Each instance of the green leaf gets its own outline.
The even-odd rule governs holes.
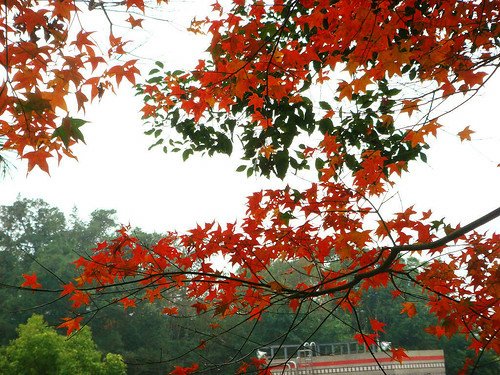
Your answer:
[[[244,165],[240,165],[236,170],[237,172],[241,172],[245,170],[246,168],[246,166]]]
[[[279,151],[274,155],[274,159],[276,168],[276,175],[281,179],[283,179],[286,175],[288,169],[289,163],[289,157],[288,150],[283,150]]]
[[[293,140],[297,134],[297,128],[295,124],[289,122],[286,126],[283,133],[280,136],[282,141],[283,147],[287,148],[292,144]]]
[[[286,224],[284,225],[289,225],[290,218],[291,219],[295,219],[295,217],[291,214],[292,213],[288,211],[280,214],[280,219]]]
[[[163,143],[164,139],[163,138],[159,138],[161,139],[158,139],[155,143],[148,147],[148,150],[150,150],[155,147]]]
[[[16,103],[16,110],[20,113],[26,113],[34,111],[38,114],[42,114],[45,110],[50,110],[52,107],[49,100],[42,98],[40,94],[34,93],[25,93],[27,100],[18,99]]]
[[[231,155],[233,148],[232,142],[231,141],[227,136],[223,134],[219,134],[218,137],[218,144],[217,146],[220,151],[220,152],[224,153],[228,155]]]
[[[331,105],[327,102],[323,101],[320,101],[319,104],[321,108],[321,109],[326,110],[332,110],[332,109]]]
[[[329,118],[323,118],[318,122],[319,128],[322,134],[332,134],[334,128],[332,120]]]
[[[352,155],[346,154],[344,157],[345,164],[350,170],[354,171],[358,170],[359,166],[359,164],[355,157]]]
[[[193,154],[193,150],[191,149],[185,149],[187,150],[183,151],[182,156],[183,161],[186,161],[189,157],[189,156]]]
[[[172,116],[171,123],[172,127],[176,126],[178,122],[180,116],[179,111],[177,108],[172,114]]]
[[[316,158],[315,162],[315,166],[316,170],[320,171],[324,168],[325,162],[325,161],[320,158]]]
[[[62,120],[62,125],[55,129],[52,135],[52,138],[60,138],[67,149],[69,146],[69,144],[72,139],[76,141],[76,142],[81,141],[85,144],[84,136],[79,128],[88,122],[88,121],[81,119],[67,117]]]

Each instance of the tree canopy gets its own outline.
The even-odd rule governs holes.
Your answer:
[[[165,71],[161,61],[136,86],[144,101],[142,114],[156,145],[167,151],[181,151],[184,160],[196,152],[232,154],[236,148],[241,149],[243,162],[237,171],[285,179],[293,172],[312,180],[309,184],[256,192],[248,198],[246,216],[236,223],[200,225],[185,233],[171,232],[149,245],[123,227],[115,238],[97,243],[92,252],[75,260],[80,275],[54,289],[43,285],[34,273],[25,273],[21,288],[57,293],[70,299],[74,310],[60,325],[70,334],[94,313],[113,303],[132,310],[139,302],[163,303],[165,314],[180,314],[175,290],[184,290],[197,314],[210,315],[215,329],[220,319],[237,315],[256,325],[273,305],[284,304],[296,318],[312,303],[327,304],[332,318],[341,309],[356,316],[360,305],[373,289],[394,285],[394,298],[401,298],[401,312],[411,317],[419,313],[400,282],[419,286],[436,321],[425,330],[438,337],[465,333],[479,358],[487,348],[500,354],[498,276],[499,234],[479,231],[479,227],[500,216],[499,207],[474,221],[456,224],[411,206],[387,214],[381,208],[400,174],[411,173],[409,161],[425,162],[429,139],[443,127],[440,118],[474,95],[497,70],[500,56],[499,1],[401,0],[354,1],[334,0],[233,0],[223,4],[216,1],[206,18],[192,21],[191,31],[209,35],[208,53],[192,71]],[[37,166],[48,173],[47,157],[72,156],[71,145],[84,138],[80,128],[86,121],[73,115],[66,103],[72,97],[77,111],[125,79],[135,84],[140,73],[133,58],[112,62],[113,56],[127,56],[126,35],[116,35],[110,19],[109,52],[102,54],[85,29],[70,29],[80,11],[71,0],[55,1],[40,5],[33,2],[7,2],[2,11],[2,63],[6,72],[0,94],[2,109],[0,133],[4,140],[3,149],[10,149],[28,160],[28,170]],[[376,344],[383,324],[373,316],[369,328],[357,321],[356,341],[367,346]],[[134,16],[135,10],[145,11],[143,0],[127,0],[124,5],[131,27],[141,27],[141,21]],[[256,366],[262,374],[270,373],[266,362],[241,356],[241,372]],[[422,261],[412,268],[405,267],[404,257],[411,253]],[[200,365],[174,368],[173,374],[194,373]],[[462,141],[470,140],[472,131],[468,126],[456,135]],[[277,260],[291,265],[278,274],[271,268]],[[89,11],[105,10],[106,3],[89,2]],[[330,94],[317,99],[318,87],[328,87]],[[401,348],[392,347],[392,358],[401,361]],[[285,280],[282,275],[301,273],[305,278]],[[221,269],[216,262],[222,257],[227,265]]]
[[[88,328],[81,329],[80,334],[68,340],[63,336],[56,333],[55,329],[48,326],[40,315],[33,315],[25,324],[21,324],[18,329],[18,337],[0,352],[0,372],[5,375],[14,374],[85,374],[108,375],[123,375],[127,372],[121,356],[112,353],[107,354],[104,361],[101,360],[101,353],[97,351]]]

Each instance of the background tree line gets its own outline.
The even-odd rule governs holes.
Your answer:
[[[28,358],[46,361],[46,373],[71,373],[69,368],[50,368],[56,363],[72,363],[83,373],[121,374],[125,370],[117,356],[108,354],[105,361],[101,363],[97,349],[102,353],[118,353],[124,357],[128,374],[166,374],[179,364],[202,363],[215,373],[228,374],[235,370],[242,355],[272,345],[299,345],[307,341],[330,343],[351,341],[357,326],[369,330],[369,317],[386,323],[385,332],[381,333],[380,339],[408,349],[445,349],[447,374],[456,374],[463,364],[465,357],[472,354],[463,336],[438,339],[424,331],[435,319],[429,312],[422,293],[415,285],[398,285],[405,293],[397,298],[393,296],[394,287],[371,290],[353,315],[334,307],[337,302],[319,298],[303,305],[295,315],[286,305],[275,304],[250,326],[242,324],[249,317],[237,315],[220,321],[220,326],[211,327],[203,314],[197,315],[187,294],[163,296],[174,301],[181,310],[178,316],[163,314],[160,304],[141,303],[126,309],[116,304],[99,310],[89,321],[88,326],[67,340],[50,327],[58,326],[71,308],[71,302],[54,293],[35,293],[17,288],[22,282],[22,274],[36,272],[44,288],[57,290],[62,281],[67,282],[77,275],[76,268],[66,266],[86,253],[98,243],[111,236],[119,227],[114,210],[94,210],[86,221],[80,218],[76,209],[67,217],[58,209],[41,200],[19,198],[14,204],[0,207],[0,315],[0,372],[6,374],[15,373],[10,362],[15,358]],[[299,270],[304,266],[299,262],[292,264],[276,261],[271,271],[280,282],[291,284],[309,276]],[[486,352],[476,370],[477,374],[493,375],[499,372],[498,358]],[[418,313],[411,318],[401,312],[401,297],[415,303]],[[135,234],[146,244],[155,242],[161,235],[136,229]],[[68,360],[76,349],[85,353],[82,360],[90,366],[86,368]],[[30,350],[30,341],[45,340],[45,353]],[[36,364],[21,359],[26,369]],[[407,267],[415,267],[418,263],[409,259]],[[204,314],[217,314],[217,311],[208,311]]]

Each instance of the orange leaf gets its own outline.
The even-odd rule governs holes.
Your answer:
[[[177,307],[165,307],[164,309],[163,307],[162,313],[168,315],[178,315],[179,312]]]
[[[405,313],[411,318],[416,315],[417,311],[414,303],[410,302],[402,302],[403,308],[400,313],[402,314]]]
[[[424,144],[425,142],[423,133],[418,131],[409,130],[406,135],[404,139],[406,141],[410,141],[413,148],[419,144]]]
[[[127,9],[132,8],[130,7],[135,6],[139,9],[144,12],[144,0],[126,0],[126,5]]]
[[[414,111],[418,110],[418,102],[421,100],[417,99],[415,100],[403,100],[403,106],[400,112],[403,113],[408,113],[408,116],[412,117],[411,116]]]
[[[436,120],[433,120],[423,125],[420,129],[421,132],[426,135],[431,134],[434,136],[438,135],[437,134],[437,130],[442,127],[440,126],[442,125],[438,124]]]
[[[133,28],[137,27],[142,28],[142,25],[143,19],[135,19],[131,14],[127,20],[130,24],[132,28]]]
[[[270,159],[271,155],[275,152],[273,146],[271,145],[267,145],[269,146],[264,146],[260,149],[260,153],[262,153],[266,159]]]
[[[28,172],[29,172],[36,166],[37,166],[43,171],[49,174],[49,169],[47,161],[47,159],[51,157],[51,155],[49,152],[41,150],[37,150],[37,151],[28,152],[21,157],[28,159]]]
[[[350,101],[352,98],[353,91],[351,85],[345,81],[341,81],[338,86],[338,90],[337,90],[339,93],[338,99],[340,100],[345,97],[346,98]]]
[[[115,77],[116,81],[119,86],[123,78],[126,78],[130,83],[135,84],[135,76],[140,74],[139,70],[135,66],[136,60],[131,60],[122,65],[118,65],[111,67],[108,71],[108,75],[111,77]]]
[[[466,140],[471,141],[471,134],[472,134],[475,132],[468,127],[470,126],[466,126],[463,130],[457,133],[457,134],[460,138],[461,142],[465,141]]]
[[[151,289],[147,289],[146,292],[146,296],[150,303],[154,302],[157,299],[162,299],[161,290],[161,288],[157,287],[159,288]]]
[[[277,293],[281,293],[283,291],[283,287],[280,283],[276,281],[273,281],[268,284],[271,289],[272,290]]]
[[[369,74],[364,74],[362,77],[357,79],[353,80],[352,84],[352,88],[355,93],[364,92],[366,92],[366,87],[373,82]]]
[[[77,91],[75,94],[76,100],[77,100],[78,110],[82,110],[81,109],[85,110],[85,103],[89,101],[88,100],[87,96],[82,93],[81,91]]]

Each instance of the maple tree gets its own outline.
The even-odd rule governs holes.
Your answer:
[[[401,279],[419,286],[425,294],[431,311],[439,320],[426,331],[437,336],[465,333],[479,356],[488,348],[500,354],[499,290],[498,286],[499,234],[478,232],[480,226],[500,216],[500,207],[472,222],[455,225],[435,218],[431,210],[419,212],[413,206],[387,216],[380,208],[399,175],[407,173],[409,161],[425,160],[430,136],[438,137],[441,116],[459,107],[457,97],[474,95],[498,68],[500,54],[499,1],[402,0],[398,1],[292,0],[232,0],[224,7],[216,1],[212,13],[202,20],[193,20],[191,31],[210,35],[209,54],[191,71],[164,71],[161,61],[137,87],[144,100],[142,112],[157,145],[168,151],[182,151],[184,160],[196,152],[231,154],[237,147],[245,163],[237,170],[285,179],[292,170],[316,181],[306,186],[260,191],[248,197],[246,216],[238,223],[200,225],[185,233],[169,233],[154,245],[146,246],[123,227],[112,240],[99,243],[90,255],[80,257],[75,263],[82,274],[57,291],[72,301],[75,312],[60,325],[72,333],[86,316],[108,304],[119,304],[130,310],[139,302],[165,301],[164,314],[179,314],[174,302],[164,297],[169,291],[184,288],[196,314],[211,314],[214,320],[238,314],[247,316],[248,321],[257,321],[273,304],[286,303],[293,314],[307,308],[309,303],[335,302],[335,308],[354,313],[367,290],[393,284],[395,298],[401,298],[401,313],[412,317],[419,313],[408,294],[398,286]],[[2,92],[4,148],[13,149],[30,163],[48,171],[47,157],[71,153],[69,146],[84,137],[79,129],[84,120],[69,116],[64,98],[74,93],[78,109],[110,87],[112,78],[118,84],[125,78],[135,84],[135,59],[110,67],[83,30],[73,42],[67,31],[74,4],[56,0],[40,8],[13,1],[3,8],[3,62],[7,73]],[[291,285],[269,270],[274,262],[294,262],[301,259],[307,264],[285,271],[302,273],[306,278]],[[354,338],[367,346],[375,345],[385,323],[372,317],[369,330],[359,328]],[[241,372],[257,367],[262,375],[270,371],[265,361],[247,359],[241,366]],[[110,34],[111,54],[123,54],[125,41]],[[419,255],[424,261],[415,268],[405,268],[404,255]],[[26,274],[23,287],[44,291],[34,275]],[[456,135],[462,141],[470,140],[473,132],[468,126]],[[177,374],[197,372],[198,364],[174,369]],[[402,361],[406,355],[400,347],[392,349],[393,360]],[[328,86],[330,94],[318,99],[317,87]],[[125,3],[144,11],[144,2],[137,0]],[[222,256],[228,265],[221,272],[216,263]],[[100,67],[105,70],[98,76],[85,76]],[[129,20],[132,27],[142,26],[131,14]],[[218,335],[216,322],[209,340]],[[55,50],[63,57],[51,62]],[[73,45],[77,55],[64,52]]]
[[[1,46],[0,63],[3,69],[0,93],[0,135],[2,150],[12,150],[21,157],[28,160],[28,172],[36,166],[48,173],[49,169],[47,160],[54,156],[60,160],[63,156],[75,157],[69,146],[84,139],[80,128],[86,121],[75,116],[84,111],[90,101],[102,97],[105,91],[109,91],[124,78],[133,83],[138,72],[134,60],[118,61],[124,52],[125,41],[114,35],[111,21],[108,47],[106,53],[101,52],[102,45],[96,44],[91,31],[86,30],[79,17],[80,5],[71,0],[51,0],[40,2],[36,0],[6,1],[0,12],[0,42]],[[88,10],[104,9],[104,3],[89,1]],[[126,1],[127,8],[137,5],[132,1]]]

